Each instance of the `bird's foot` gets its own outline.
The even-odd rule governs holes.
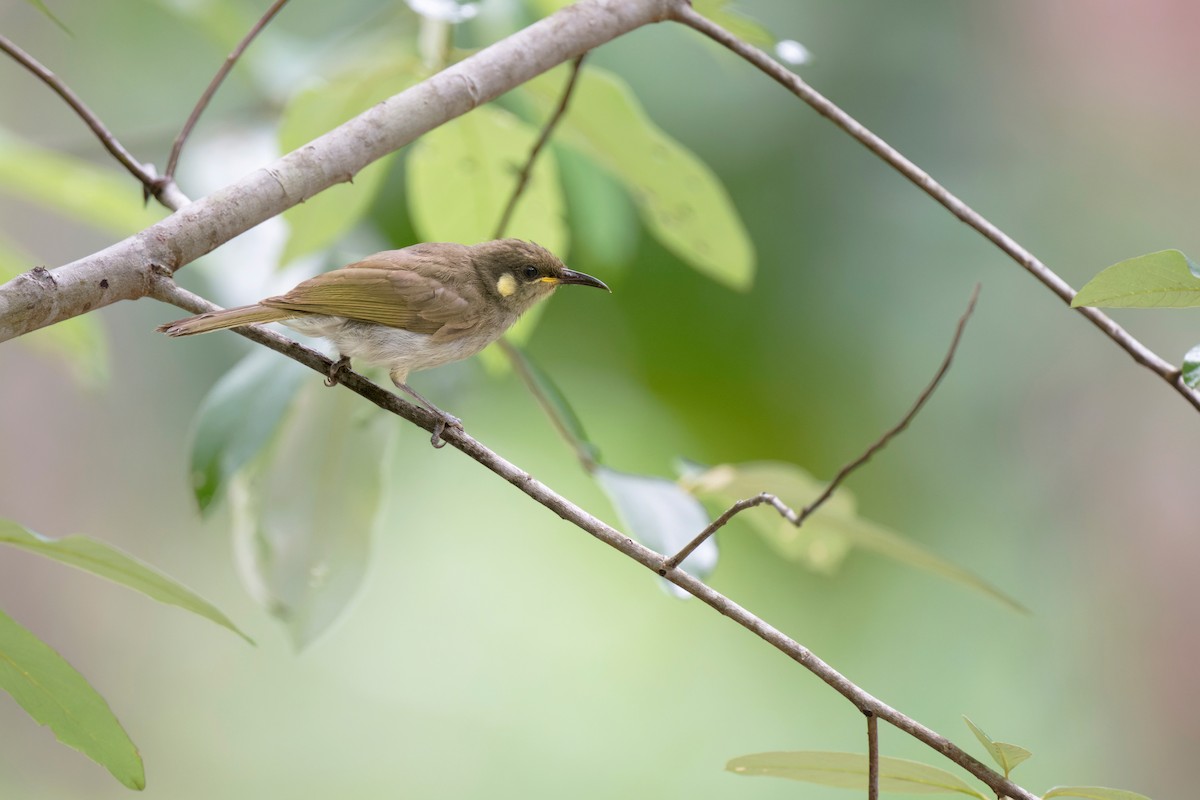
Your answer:
[[[464,428],[460,419],[452,416],[443,412],[438,412],[439,415],[431,437],[431,445],[436,449],[440,449],[446,445],[446,441],[441,438],[447,428],[455,429],[459,432],[463,432]]]
[[[326,378],[324,382],[327,387],[332,387],[337,385],[340,381],[341,373],[350,365],[350,358],[346,356],[340,356],[337,360],[333,362],[329,368]]]

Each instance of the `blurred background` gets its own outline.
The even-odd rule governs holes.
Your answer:
[[[752,289],[738,294],[698,274],[641,230],[622,248],[572,246],[566,261],[609,282],[614,294],[563,292],[547,307],[528,349],[569,398],[611,467],[669,477],[679,456],[707,464],[780,458],[827,478],[901,416],[936,368],[974,283],[983,282],[980,304],[949,377],[910,430],[849,481],[863,514],[995,583],[1033,610],[1025,617],[959,585],[857,552],[831,577],[783,561],[744,525],[725,529],[712,585],[803,643],[868,691],[982,756],[960,716],[1036,754],[1013,777],[1037,793],[1057,784],[1121,786],[1158,799],[1187,796],[1200,735],[1195,674],[1200,638],[1193,574],[1200,553],[1191,501],[1200,423],[1190,406],[986,242],[773,82],[679,26],[664,24],[635,32],[592,56],[631,84],[652,119],[711,166],[728,189],[758,252]],[[180,312],[144,299],[93,314],[107,339],[106,378],[84,375],[20,341],[0,345],[0,514],[50,536],[87,533],[150,561],[214,601],[258,641],[257,649],[199,619],[20,551],[0,551],[0,607],[57,649],[103,693],[146,758],[148,798],[482,797],[839,798],[850,792],[724,772],[728,758],[761,750],[864,750],[862,715],[808,673],[699,603],[671,599],[648,574],[401,420],[363,587],[337,625],[301,653],[239,584],[226,508],[201,523],[188,485],[188,432],[202,397],[250,346],[232,334],[177,343],[152,332]],[[1170,246],[1198,255],[1194,239],[1199,8],[1183,0],[1132,3],[928,0],[900,3],[743,0],[738,8],[813,53],[799,73],[1079,287],[1108,263]],[[228,0],[48,1],[69,35],[24,1],[0,5],[0,29],[61,75],[142,159],[162,164],[176,131],[221,60],[259,12]],[[352,47],[412,46],[416,18],[397,2],[291,3],[222,88],[182,160],[181,187],[195,198],[272,159],[281,99]],[[416,376],[415,385],[465,420],[470,433],[600,517],[616,523],[611,507],[511,374],[490,375],[476,360]],[[58,744],[5,696],[0,699],[0,797],[117,798],[128,793],[98,766]],[[102,165],[124,189],[100,201],[136,216],[141,190],[114,167],[67,107],[12,62],[0,62],[0,123],[11,135]],[[11,190],[0,195],[0,231],[39,264],[59,266],[121,238]],[[222,303],[252,302],[272,286],[284,225],[274,220],[181,272],[182,282]],[[411,243],[399,165],[346,252]],[[1172,362],[1200,339],[1195,312],[1125,312],[1114,316]],[[460,47],[483,46],[529,18],[521,7],[495,0],[456,34]],[[942,765],[928,749],[882,725],[882,752]]]

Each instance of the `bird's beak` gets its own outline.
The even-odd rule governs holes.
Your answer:
[[[594,277],[587,274],[565,268],[556,276],[548,276],[540,279],[547,282],[566,284],[572,284],[595,287],[611,292],[609,288],[605,283]]]

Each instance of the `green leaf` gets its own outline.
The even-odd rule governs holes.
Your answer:
[[[125,236],[141,230],[162,219],[164,213],[143,204],[140,185],[127,174],[112,168],[99,168],[84,160],[36,146],[0,128],[0,188],[25,201],[34,202],[73,219],[89,224],[107,233]]]
[[[1182,366],[1182,377],[1186,385],[1194,389],[1200,387],[1200,343],[1194,346],[1185,354]]]
[[[1130,791],[1103,787],[1055,787],[1043,795],[1043,800],[1049,800],[1054,797],[1067,797],[1084,798],[1088,800],[1151,800],[1144,795]]]
[[[894,532],[859,516],[852,493],[840,487],[832,497],[815,512],[798,529],[769,506],[748,510],[741,515],[784,557],[801,562],[817,571],[829,572],[836,568],[851,546],[870,551],[906,565],[942,576],[989,595],[1016,610],[1029,613],[1018,601],[970,572],[947,561]],[[690,478],[686,484],[694,494],[716,498],[727,505],[763,492],[772,493],[797,512],[817,498],[825,486],[796,465],[780,462],[751,462],[741,464],[717,466],[698,476]]]
[[[305,89],[292,98],[285,109],[279,133],[280,146],[284,153],[296,149],[377,103],[401,91],[416,79],[420,65],[411,55],[387,53],[384,57],[356,65],[327,83]],[[354,176],[352,182],[335,185],[285,212],[283,216],[290,226],[290,234],[281,259],[281,265],[326,248],[342,237],[363,219],[381,186],[392,160],[390,155],[373,163]]]
[[[1071,307],[1182,308],[1200,306],[1200,280],[1197,276],[1197,267],[1179,250],[1165,250],[1122,261],[1101,271],[1076,294],[1071,303]]]
[[[69,35],[73,35],[70,30],[49,8],[43,0],[27,0],[25,1],[39,11],[64,32]]]
[[[776,43],[776,38],[759,23],[734,8],[728,0],[692,0],[693,6],[697,12],[724,28],[742,40],[762,49],[769,49]]]
[[[1008,743],[994,741],[968,718],[964,715],[964,721],[995,762],[1001,767],[1007,777],[1015,767],[1032,756],[1032,752],[1025,748]]]
[[[69,368],[74,379],[85,388],[94,389],[104,385],[108,378],[109,357],[107,336],[97,317],[86,313],[22,335],[16,341],[35,350],[62,360]],[[9,242],[0,239],[0,283],[6,282],[34,264],[34,259],[21,251]]]
[[[703,506],[690,494],[675,483],[664,478],[626,473],[601,466],[594,471],[595,479],[612,503],[625,531],[641,543],[667,556],[673,555],[708,526],[710,520]],[[718,554],[715,537],[710,537],[685,559],[681,566],[696,576],[703,577],[715,568]]]
[[[616,76],[590,66],[582,70],[561,128],[561,139],[596,161],[626,186],[652,234],[690,265],[717,281],[738,290],[749,288],[754,276],[755,258],[752,243],[723,185],[703,162],[649,120],[630,88]],[[548,114],[559,102],[566,68],[558,68],[523,85],[524,96],[531,99],[543,114]]]
[[[868,759],[866,755],[840,752],[809,751],[759,753],[736,758],[728,762],[726,769],[740,775],[778,777],[841,788],[866,790],[868,780]],[[959,793],[987,800],[987,796],[975,789],[953,774],[927,764],[891,757],[879,757],[879,791],[917,794],[942,793]]]
[[[202,402],[194,424],[190,447],[192,486],[201,513],[207,515],[223,495],[232,476],[258,454],[272,438],[285,412],[303,381],[316,379],[312,373],[295,362],[268,351],[256,351],[243,359],[216,383]]]
[[[588,457],[595,461],[599,459],[598,449],[588,438],[581,421],[571,405],[558,387],[552,380],[517,344],[509,342],[509,348],[517,362],[517,367],[524,377],[536,386],[541,399],[551,407],[550,412],[566,429],[567,434],[584,448]]]
[[[487,104],[430,132],[414,144],[407,161],[407,192],[414,225],[424,240],[475,243],[492,239],[503,211],[516,184],[516,180],[538,136],[538,131],[507,111]],[[553,252],[565,255],[568,245],[564,203],[555,160],[545,153],[536,160],[528,183],[504,235],[535,241]]]
[[[79,751],[108,770],[120,782],[131,789],[142,790],[145,786],[144,768],[139,752],[105,701],[69,663],[27,629],[0,611],[0,686],[39,724],[48,726],[60,742]]]
[[[358,589],[366,570],[371,532],[382,497],[384,455],[390,435],[398,430],[394,420],[342,388],[328,388],[315,380],[300,389],[270,448],[238,475],[231,487],[234,525],[235,558],[244,582],[254,598],[283,622],[294,645],[302,649],[336,620]]]
[[[11,521],[0,519],[0,544],[8,544],[52,559],[109,580],[144,594],[162,603],[179,607],[196,614],[232,631],[253,644],[253,640],[240,630],[218,609],[191,590],[147,564],[108,544],[83,536],[70,536],[58,539],[43,537]]]
[[[621,266],[631,260],[637,248],[640,233],[637,212],[623,188],[610,173],[600,168],[592,160],[569,148],[563,147],[554,149],[562,176],[571,233],[571,260],[582,257],[586,262],[612,268]]]

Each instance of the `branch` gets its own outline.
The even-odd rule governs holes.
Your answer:
[[[977,283],[969,299],[967,307],[958,320],[949,348],[933,377],[901,420],[876,440],[858,457],[842,466],[820,495],[798,513],[784,503],[776,496],[765,492],[753,497],[736,502],[675,554],[664,561],[659,570],[660,576],[675,568],[699,546],[739,513],[762,504],[771,504],[781,516],[798,528],[821,506],[828,500],[849,475],[861,467],[876,453],[907,427],[927,402],[949,370],[967,324],[976,306],[980,287]]]
[[[163,221],[111,247],[40,276],[26,273],[0,286],[0,342],[118,301],[146,296],[159,271],[172,273],[241,233],[336,184],[349,181],[365,166],[417,139],[422,134],[493,99],[553,67],[643,25],[667,19],[673,7],[687,0],[580,0],[389,99],[278,160],[185,207]]]
[[[673,19],[694,29],[729,49],[768,75],[867,148],[962,221],[987,239],[1027,271],[1069,306],[1076,290],[1008,235],[937,182],[927,173],[878,136],[762,51],[748,44],[698,13],[687,4],[674,7]],[[1101,311],[1090,307],[1074,308],[1108,336],[1137,362],[1161,377],[1192,405],[1200,411],[1200,393],[1185,385],[1179,369],[1153,352]]]
[[[173,143],[163,177],[159,181],[173,181],[175,172],[182,149],[196,123],[221,84],[248,46],[289,0],[276,0],[227,57],[206,88]]]
[[[798,642],[685,571],[676,568],[666,572],[664,578],[771,645],[808,670],[860,709],[894,725],[976,776],[1000,795],[1019,800],[1039,800],[1036,796],[987,767],[946,738],[867,693]],[[658,575],[665,556],[639,544],[557,493],[462,430],[447,428],[442,435],[447,443],[509,483],[550,511]],[[403,418],[432,433],[438,419],[429,412],[405,401],[348,369],[339,375],[339,384],[385,410]],[[332,363],[326,356],[257,325],[234,329],[239,334],[296,360],[324,377]],[[178,286],[168,275],[158,275],[153,278],[146,294],[196,314],[219,308]]]
[[[156,176],[152,166],[142,164],[127,150],[82,99],[54,73],[6,37],[0,34],[0,49],[11,57],[48,86],[66,102],[93,132],[108,152],[142,184],[145,192],[154,196],[170,209],[176,210],[187,204],[188,200],[169,179],[161,179]]]

